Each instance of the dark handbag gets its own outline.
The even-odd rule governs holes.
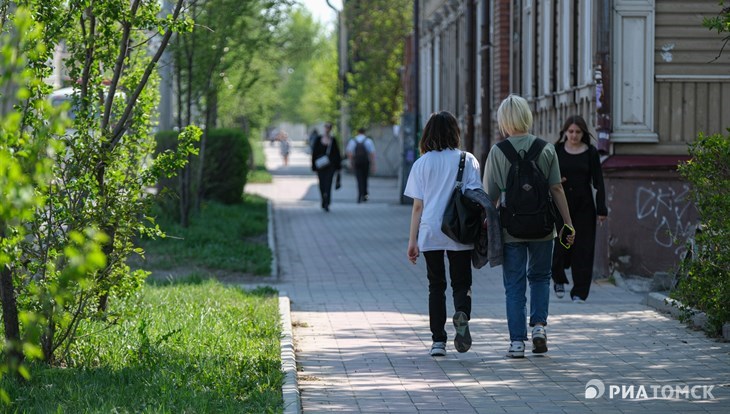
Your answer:
[[[336,175],[335,186],[335,190],[337,190],[341,188],[341,178],[340,171],[337,171]]]
[[[474,243],[477,239],[482,225],[482,218],[483,208],[477,203],[464,196],[462,190],[463,184],[462,179],[465,163],[466,153],[462,151],[460,159],[459,168],[456,180],[456,185],[444,211],[441,228],[442,232],[455,241],[464,244]]]

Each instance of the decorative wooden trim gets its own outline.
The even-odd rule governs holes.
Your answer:
[[[613,86],[613,132],[610,138],[615,141],[640,142],[657,142],[657,134],[653,131],[654,123],[654,41],[655,19],[654,0],[615,0],[613,16],[613,32],[615,55],[613,72],[616,76]]]
[[[655,80],[658,82],[725,82],[730,81],[730,75],[692,75],[675,74],[671,75],[655,75]]]

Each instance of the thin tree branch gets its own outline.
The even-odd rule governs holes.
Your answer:
[[[126,129],[126,124],[130,117],[137,100],[148,81],[151,74],[162,55],[171,37],[173,32],[172,28],[168,28],[155,55],[149,63],[137,87],[128,101],[125,110],[120,119],[112,134],[112,138],[107,147],[111,151],[117,145]],[[178,18],[184,0],[179,0],[173,13],[173,21]]]
[[[132,22],[132,20],[135,16],[140,0],[134,0],[131,6],[130,15],[128,20],[122,23],[123,30],[122,39],[120,43],[120,50],[116,61],[112,79],[106,98],[105,103],[104,113],[101,124],[102,131],[106,130],[109,124],[113,102],[118,84],[123,71],[124,62],[128,52],[128,46]]]
[[[95,37],[96,19],[90,6],[86,9],[90,16],[89,29],[88,36],[86,33],[84,20],[82,12],[81,19],[81,25],[82,35],[87,41],[86,53],[82,75],[80,93],[80,104],[85,106],[86,97],[88,93],[88,89],[91,66],[93,62],[93,57],[95,46]]]

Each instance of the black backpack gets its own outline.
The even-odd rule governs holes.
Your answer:
[[[550,187],[546,177],[539,168],[536,161],[547,143],[543,139],[536,138],[526,154],[522,151],[522,158],[508,139],[496,144],[511,164],[507,178],[504,203],[500,205],[500,218],[502,227],[512,236],[524,239],[539,239],[550,235],[554,229],[555,217]]]
[[[353,154],[353,158],[355,165],[361,166],[369,163],[369,158],[367,149],[365,145],[367,138],[361,142],[355,141],[355,148]]]

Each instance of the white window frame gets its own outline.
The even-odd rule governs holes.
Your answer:
[[[593,43],[594,35],[592,30],[595,26],[593,23],[593,0],[581,0],[580,4],[579,23],[580,28],[579,47],[580,52],[578,58],[578,63],[579,67],[577,79],[577,84],[580,86],[590,85],[593,81]]]
[[[610,139],[615,142],[658,142],[658,135],[653,131],[654,119],[654,62],[655,8],[654,0],[614,0],[613,25],[613,40],[615,56],[612,69],[613,77],[613,131]]]
[[[534,73],[533,74],[534,62],[533,64],[535,46],[533,42],[534,37],[535,17],[533,5],[533,0],[525,0],[523,11],[522,38],[520,43],[522,47],[523,89],[522,94],[528,99],[533,97]]]
[[[538,90],[541,96],[547,96],[552,93],[550,81],[550,77],[552,69],[551,63],[553,54],[552,33],[553,28],[552,13],[552,0],[543,0],[540,5],[541,11],[540,16],[541,20],[540,31],[542,51],[540,58],[540,65],[539,69],[541,74],[540,79],[540,83]]]
[[[571,6],[572,0],[559,0],[559,21],[560,28],[559,39],[560,47],[555,49],[559,59],[558,70],[558,79],[557,92],[561,92],[568,91],[571,87],[571,70],[573,51],[572,42],[573,38],[572,34],[577,28],[572,27],[572,8]]]

